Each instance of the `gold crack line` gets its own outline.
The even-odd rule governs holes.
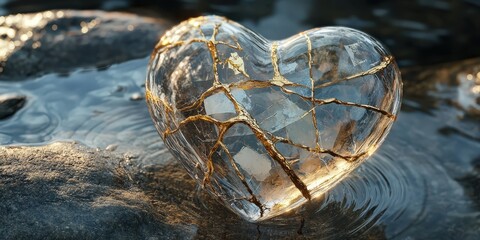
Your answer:
[[[396,118],[393,114],[386,111],[373,106],[364,104],[360,104],[339,100],[335,98],[323,99],[318,99],[314,98],[313,101],[319,105],[316,105],[316,106],[334,103],[335,104],[337,104],[351,106],[368,109],[382,114],[390,118],[394,119]],[[307,101],[312,101],[312,99],[308,97],[306,97],[291,90],[275,85],[271,85],[274,86],[280,87],[281,91],[282,91],[287,94],[294,95],[295,95]]]
[[[191,44],[196,42],[201,43],[205,43],[208,41],[204,39],[194,38],[187,41],[183,41],[169,42],[165,43],[162,41],[160,41],[160,43],[156,45],[152,54],[153,57],[159,53],[162,53],[176,47],[179,47],[185,45]]]
[[[210,177],[213,173],[214,169],[213,160],[213,154],[217,151],[218,147],[223,147],[225,151],[230,159],[231,163],[240,179],[247,189],[247,191],[251,194],[251,198],[248,200],[260,208],[261,217],[264,213],[264,208],[255,195],[245,180],[245,178],[238,168],[233,159],[228,149],[222,141],[224,136],[228,129],[236,123],[235,117],[228,121],[224,122],[217,121],[213,121],[212,122],[213,118],[205,118],[208,116],[202,115],[196,115],[188,118],[179,123],[179,127],[172,131],[165,131],[164,134],[165,137],[178,131],[182,125],[198,120],[202,120],[216,124],[220,128],[220,132],[218,137],[214,145],[210,150],[207,160],[207,172],[205,176],[204,175],[203,186],[205,187],[207,183],[210,183]],[[213,186],[211,190],[215,190]]]
[[[302,194],[306,199],[311,200],[311,195],[306,185],[296,174],[288,163],[284,156],[277,150],[272,141],[268,138],[266,133],[258,125],[255,120],[238,102],[232,95],[229,88],[224,88],[224,93],[231,101],[238,113],[239,122],[246,124],[252,131],[257,138],[262,144],[271,157],[279,164],[287,175],[291,180],[296,187]]]
[[[256,136],[264,146],[264,147],[272,158],[278,163],[279,163],[282,168],[287,175],[291,180],[296,187],[302,194],[307,200],[311,200],[311,195],[307,187],[303,181],[299,178],[288,163],[287,159],[278,151],[271,140],[267,138],[266,133],[262,132],[260,128],[256,126],[251,126],[252,123],[248,123]]]
[[[212,71],[213,69],[214,79],[214,84],[212,85],[216,85],[220,84],[219,76],[217,67],[219,67],[217,65],[219,61],[217,53],[216,45],[216,41],[215,39],[217,34],[220,26],[220,24],[215,24],[214,30],[210,40],[205,43],[207,43],[207,47],[210,53],[213,62]]]
[[[317,106],[323,105],[330,104],[332,103],[341,105],[352,106],[362,108],[380,113],[390,118],[395,120],[396,116],[389,112],[373,106],[364,104],[360,104],[352,102],[345,101],[339,100],[335,98],[330,98],[328,99],[315,99],[315,101],[318,105]]]
[[[181,126],[194,121],[201,120],[213,123],[221,128],[227,130],[221,132],[215,145],[220,144],[224,134],[230,127],[237,123],[243,123],[249,127],[258,139],[262,143],[269,154],[282,168],[290,178],[294,184],[300,191],[304,197],[310,200],[311,198],[310,194],[306,186],[298,177],[291,168],[286,158],[280,153],[278,151],[274,145],[275,143],[268,138],[266,133],[258,126],[253,118],[240,105],[233,96],[229,93],[229,89],[222,86],[221,90],[223,90],[239,112],[239,115],[224,122],[219,121],[207,115],[197,115],[191,116],[181,121],[176,129],[172,130],[168,130],[164,132],[164,138],[168,135],[178,132]],[[340,157],[348,161],[358,157],[353,156],[345,157],[330,150],[322,149],[312,149],[306,146],[294,143],[289,140],[274,136],[270,133],[269,133],[275,140],[290,144],[300,148],[303,148],[312,152],[326,153],[336,157]],[[211,150],[208,159],[210,163],[206,163],[209,169],[204,179],[204,183],[208,181],[210,176],[213,171],[212,164],[211,164],[213,152],[219,147],[214,146]],[[221,127],[226,126],[228,127]]]
[[[393,62],[393,56],[385,56],[382,62],[379,64],[366,71],[358,73],[336,81],[329,82],[316,86],[315,85],[315,89],[326,87],[343,81],[350,80],[360,77],[368,75],[374,74],[379,71],[384,69]],[[271,53],[272,63],[274,70],[274,79],[271,81],[278,82],[277,85],[282,86],[286,84],[294,84],[283,77],[280,73],[278,66],[278,60],[277,53],[278,43],[274,41],[271,45]],[[208,44],[209,40],[195,38],[188,41],[180,41],[166,44],[161,41],[155,48],[155,50],[152,54],[152,56],[156,54],[162,50],[161,52],[168,50],[172,48],[196,42],[202,42]],[[217,41],[213,44],[223,44],[238,50],[242,50],[238,42],[236,42],[238,46],[234,46],[230,44],[221,41]],[[219,24],[215,25],[219,27]],[[215,34],[211,36],[213,37]]]
[[[162,41],[161,41],[155,46],[154,50],[151,55],[151,58],[155,57],[155,55],[159,54],[174,48],[195,43],[204,43],[208,44],[209,40],[205,39],[198,38],[194,38],[187,41],[166,42]],[[240,51],[243,50],[238,44],[238,46],[234,46],[228,43],[221,41],[216,41],[215,44],[225,45],[229,47]]]
[[[200,120],[212,123],[219,127],[227,125],[232,125],[232,126],[236,123],[243,123],[251,128],[249,121],[253,121],[251,116],[245,116],[245,113],[242,113],[237,116],[231,118],[225,121],[220,121],[208,115],[201,114],[190,116],[183,120],[179,122],[177,127],[173,130],[169,129],[165,130],[163,136],[165,138],[169,135],[173,134],[179,131],[182,126],[188,123]],[[290,144],[306,150],[311,152],[322,153],[327,153],[333,156],[340,157],[345,159],[354,157],[356,156],[344,156],[333,151],[326,149],[321,148],[317,149],[313,149],[307,146],[295,143],[287,139],[280,137],[276,136],[273,134],[263,130],[260,131],[264,133],[266,137],[267,134],[276,142],[281,142]],[[239,109],[239,111],[244,112],[244,109]],[[221,89],[225,91],[227,89]],[[230,95],[232,98],[234,97]]]
[[[389,65],[392,63],[393,57],[391,56],[385,56],[381,62],[376,66],[364,72],[359,73],[348,77],[346,79],[348,80],[356,78],[367,75],[375,74],[375,73],[384,69]]]
[[[243,49],[240,44],[237,38],[233,35],[231,37],[234,42],[235,42],[237,46],[237,50],[242,51],[243,51]]]
[[[214,28],[214,32],[212,36],[210,41],[212,41],[216,44],[219,45],[217,44],[225,45],[234,49],[239,50],[241,51],[242,49],[238,42],[236,42],[237,44],[237,46],[234,46],[225,42],[221,41],[217,41],[215,38],[218,33],[218,28],[216,33]],[[194,27],[198,29],[200,33],[200,34],[205,42],[209,41],[207,40],[205,35],[200,25],[195,25]],[[221,24],[216,24],[215,27],[216,29],[217,25],[219,28]]]
[[[259,208],[260,212],[260,216],[263,217],[264,213],[264,207],[253,192],[253,191],[238,167],[226,145],[222,142],[221,144],[220,142],[221,147],[223,148],[229,159],[232,166],[239,177],[243,185],[244,185],[251,196],[252,197],[247,200],[250,202],[254,204]]]
[[[203,39],[206,39],[206,37],[202,29],[201,30],[201,25],[199,24],[193,24],[194,27],[198,29],[199,32]],[[191,22],[190,24],[192,25]]]
[[[210,177],[212,176],[214,169],[213,160],[213,156],[222,143],[224,137],[226,133],[230,128],[232,126],[236,123],[235,122],[229,123],[230,122],[226,122],[224,123],[216,126],[219,128],[219,131],[217,139],[215,143],[210,150],[209,154],[207,158],[207,171],[205,175],[203,180],[203,184],[205,185],[210,182]]]
[[[213,118],[202,115],[196,115],[188,118],[179,123],[179,126],[183,125],[189,122],[195,121],[200,119],[206,121],[212,122],[216,124],[220,131],[216,141],[214,145],[210,150],[207,160],[207,171],[204,177],[204,185],[210,182],[210,177],[214,171],[213,160],[213,155],[217,150],[220,145],[223,145],[222,141],[225,134],[232,125],[236,124],[233,118],[231,123],[227,122],[217,122],[213,120]],[[217,54],[216,43],[216,36],[220,27],[220,24],[216,24],[212,35],[210,40],[205,42],[207,46],[213,61],[214,82],[212,88],[212,92],[215,91],[217,86],[222,86],[222,85],[219,80],[217,65],[219,61]],[[229,96],[231,97],[231,101],[236,100],[230,94],[228,89],[222,87],[223,91]],[[164,131],[164,138],[167,134],[171,134],[180,129],[178,126],[175,130],[171,131]],[[240,113],[240,106],[235,106],[238,112]],[[260,208],[263,216],[263,209],[260,204]],[[251,199],[257,199],[253,194]],[[205,36],[200,28],[201,35]],[[239,103],[235,101],[235,105]],[[242,177],[239,175],[240,179]],[[248,189],[250,190],[248,186],[247,184]]]
[[[225,121],[220,121],[210,116],[206,115],[199,114],[197,115],[190,116],[183,120],[179,122],[177,127],[173,130],[169,129],[165,130],[163,134],[164,140],[166,137],[179,131],[182,126],[191,122],[200,120],[212,123],[219,127],[221,133],[224,132],[221,136],[222,138],[228,129],[237,123],[242,123],[248,126],[252,130],[255,135],[257,135],[255,129],[252,128],[256,128],[265,136],[262,138],[268,139],[267,134],[268,133],[274,141],[272,141],[272,145],[278,142],[286,143],[306,150],[310,152],[321,153],[325,153],[329,154],[333,156],[342,158],[346,160],[358,157],[356,156],[344,156],[335,152],[331,150],[320,148],[319,149],[313,148],[300,144],[295,143],[290,140],[274,135],[268,132],[262,130],[257,126],[252,126],[251,119],[247,118],[249,117],[236,116]],[[216,144],[221,142],[220,133],[219,135]],[[209,161],[211,161],[212,150],[210,152],[209,157]],[[207,180],[208,180],[209,176],[206,176]],[[221,130],[225,128],[225,131]]]
[[[275,135],[267,131],[263,130],[262,131],[265,135],[269,135],[272,140],[273,138],[273,144],[275,144],[278,142],[280,142],[292,145],[296,147],[301,148],[310,152],[319,153],[325,153],[330,155],[334,157],[339,157],[345,159],[343,160],[351,161],[356,159],[360,156],[364,155],[366,153],[361,153],[356,155],[350,156],[345,156],[328,149],[324,149],[320,147],[319,146],[315,148],[311,148],[305,145],[295,143],[289,139],[278,136]],[[248,126],[247,122],[245,124]]]
[[[333,98],[327,99],[315,99],[317,98],[313,99],[317,105],[315,106],[330,104],[337,104],[351,106],[362,108],[363,108],[377,112],[390,118],[394,119],[396,118],[393,114],[386,111],[370,105],[363,104],[359,104],[351,102],[344,101]],[[302,95],[292,91],[283,87],[279,87],[284,93],[288,94],[295,95],[307,101],[311,101],[311,99]]]
[[[216,93],[220,90],[225,87],[229,89],[234,88],[239,89],[246,90],[276,86],[282,88],[281,86],[276,85],[271,82],[267,81],[253,80],[247,80],[245,81],[238,82],[227,84],[218,84],[211,87],[203,92],[198,98],[195,102],[187,106],[183,107],[178,110],[183,111],[185,111],[193,109],[198,107],[203,103],[206,98]],[[294,87],[298,85],[292,83]],[[294,94],[296,93],[292,92],[290,93]],[[291,91],[287,89],[286,89],[284,90]]]
[[[179,131],[181,126],[193,121],[201,120],[213,123],[220,126],[221,122],[207,115],[194,115],[196,116],[191,116],[181,121],[178,125],[179,125],[176,129],[172,130],[169,130],[170,126],[167,125],[167,130],[164,131],[162,137],[165,139],[168,135],[173,134],[178,131]],[[157,97],[151,94],[150,88],[146,88],[146,98],[152,100],[156,103],[161,103],[165,108],[166,113],[170,112],[173,110],[172,109],[164,100]],[[207,169],[209,173],[204,178],[204,182],[209,181],[208,177],[210,176],[213,171],[213,167],[212,160],[211,156],[210,156],[207,162]],[[220,196],[213,186],[210,185],[211,190],[214,192],[217,197],[221,197]],[[205,188],[205,183],[204,186]]]
[[[223,139],[223,136],[230,127],[237,123],[243,123],[248,126],[264,146],[267,151],[272,158],[277,161],[295,185],[306,199],[310,200],[311,196],[306,186],[294,172],[286,160],[283,155],[281,155],[275,147],[273,142],[271,142],[255,121],[250,115],[231,94],[229,89],[222,85],[220,85],[223,91],[233,104],[239,115],[224,122],[219,121],[207,115],[197,115],[191,116],[181,121],[176,129],[172,130],[168,130],[164,132],[164,138],[168,135],[178,132],[181,126],[194,121],[201,120],[213,123],[220,128],[220,132],[216,142],[210,151],[207,161],[207,170],[206,175],[204,178],[204,185],[209,182],[210,177],[214,171],[212,158],[214,153]]]
[[[243,49],[239,44],[237,41],[237,46],[232,45],[223,41],[216,41],[216,44],[219,45],[224,45],[236,50],[241,51],[243,51]]]
[[[338,157],[348,161],[353,161],[367,153],[363,152],[359,154],[348,156],[337,153],[336,152],[329,149],[317,148],[312,148],[308,146],[301,144],[295,143],[292,141],[286,138],[275,136],[275,142],[279,142],[291,145],[305,150],[309,152],[316,153],[323,153],[328,154],[334,157]]]
[[[244,81],[238,82],[225,85],[220,85],[212,87],[204,92],[197,101],[192,104],[181,109],[182,111],[191,109],[197,107],[209,96],[217,92],[221,88],[238,88],[243,90],[247,90],[260,88],[275,87],[279,87],[284,93],[297,96],[307,101],[314,102],[318,104],[316,106],[333,103],[342,105],[353,106],[368,109],[373,111],[378,112],[390,118],[396,118],[393,114],[385,110],[383,110],[377,107],[365,104],[361,104],[340,100],[335,98],[323,99],[312,98],[306,97],[282,86],[279,86],[269,81],[251,80],[252,79]]]
[[[271,47],[271,60],[274,73],[273,79],[281,79],[282,77],[282,75],[280,73],[278,63],[278,58],[277,53],[278,43],[276,42],[272,42]]]
[[[385,111],[379,109],[372,106],[367,105],[363,105],[349,102],[342,101],[335,99],[328,99],[324,100],[320,99],[315,99],[317,100],[319,104],[332,104],[330,103],[345,105],[350,106],[354,106],[369,109],[375,111],[380,112],[388,116],[393,116],[393,115]],[[323,149],[319,147],[318,152],[321,152],[328,153],[333,156],[336,156],[344,158],[348,158],[350,157],[342,156],[330,150]],[[209,92],[212,92],[220,90],[224,92],[229,88],[223,85],[219,85],[211,88]],[[303,96],[293,92],[289,93],[294,94],[306,99],[306,100],[310,100],[308,99]],[[194,103],[198,105],[202,103],[202,101],[198,101],[200,102]],[[208,96],[204,95],[200,97],[204,98],[203,99],[207,97]],[[271,136],[275,136],[273,134],[269,133]],[[263,81],[260,83],[269,83],[267,82],[263,82]],[[236,108],[238,103],[234,105]],[[239,111],[238,107],[235,111]],[[288,89],[284,89],[284,90],[289,91]],[[202,116],[207,116],[205,115],[199,115]]]
[[[156,104],[160,104],[163,105],[167,112],[173,112],[173,110],[171,106],[163,99],[161,99],[153,94],[149,88],[146,88],[146,94],[145,92],[146,98],[146,99],[155,102]]]
[[[271,43],[271,50],[270,52],[271,56],[271,60],[274,73],[274,75],[270,82],[271,82],[275,85],[279,86],[283,86],[289,84],[294,84],[294,83],[285,78],[280,72],[278,62],[279,62],[278,55],[278,41],[277,43],[276,41]]]
[[[193,109],[197,107],[202,104],[205,99],[206,98],[218,92],[222,88],[226,87],[227,88],[235,88],[239,89],[246,90],[276,86],[282,88],[282,87],[272,83],[268,81],[250,80],[252,79],[228,84],[220,84],[213,86],[206,90],[200,95],[198,100],[193,103],[189,105],[179,109],[180,111],[184,111]],[[296,83],[291,83],[286,86],[296,86],[305,87],[304,85],[294,84]],[[292,90],[284,89],[287,91],[291,91]],[[297,93],[293,92],[290,93],[295,94]],[[297,94],[302,97],[302,95]]]
[[[314,95],[314,91],[315,83],[313,76],[312,63],[312,43],[310,38],[307,33],[301,33],[305,36],[307,44],[308,59],[309,73],[310,80],[311,84],[311,100],[310,100],[312,104],[312,121],[315,131],[315,142],[316,148],[321,148],[319,142],[320,136],[317,123],[316,115],[316,111],[314,99],[315,99]]]
[[[287,86],[296,87],[301,87],[309,89],[311,88],[302,84],[301,84],[290,82],[279,84],[278,83],[280,82],[256,80],[252,79],[248,79],[248,80],[241,81],[229,84],[230,86],[228,87],[239,88],[245,90],[247,90],[257,88],[261,88],[273,86],[283,87]]]
[[[250,80],[239,82],[226,85],[220,85],[214,86],[208,89],[201,95],[197,101],[192,104],[181,109],[181,111],[189,110],[197,107],[202,104],[205,99],[215,93],[220,89],[225,88],[239,88],[244,90],[248,90],[256,88],[262,88],[271,87],[275,86],[280,88],[284,92],[287,94],[295,95],[307,101],[313,101],[318,104],[317,106],[331,103],[350,106],[359,107],[378,112],[390,118],[396,119],[393,114],[374,106],[363,104],[359,104],[351,102],[339,100],[335,98],[324,99],[320,99],[314,98],[313,100],[309,98],[285,88],[274,84],[268,81]]]
[[[165,140],[166,137],[179,131],[182,126],[188,123],[200,120],[212,123],[218,126],[218,125],[222,125],[220,124],[224,123],[208,115],[199,114],[197,115],[190,116],[184,119],[177,124],[178,126],[174,129],[173,130],[169,128],[164,131],[162,136]]]
[[[194,109],[198,107],[204,102],[206,98],[222,90],[223,86],[222,84],[218,84],[220,85],[215,85],[206,90],[199,96],[198,100],[191,104],[187,106],[180,108],[179,110],[183,112],[184,111],[186,111]]]
[[[231,98],[241,111],[238,116],[235,117],[223,122],[215,119],[207,115],[197,115],[191,116],[181,121],[178,125],[176,129],[172,130],[167,129],[163,134],[164,139],[168,136],[175,133],[180,130],[180,127],[188,123],[201,120],[215,124],[220,128],[220,133],[214,146],[210,151],[207,161],[207,169],[206,175],[204,178],[204,185],[209,182],[210,177],[213,171],[212,157],[223,137],[226,131],[232,126],[237,123],[242,123],[249,127],[257,138],[262,144],[273,159],[279,164],[302,194],[306,199],[310,200],[311,196],[306,186],[294,172],[283,155],[279,153],[274,144],[267,136],[267,134],[256,124],[254,119],[244,110],[234,98],[230,95]]]
[[[165,115],[173,114],[173,108],[167,102],[165,99],[162,99],[152,94],[151,90],[150,89],[147,84],[146,88],[146,92],[145,94],[147,103],[149,100],[154,102],[156,105],[160,105],[163,106],[165,113]],[[165,116],[166,124],[167,128],[170,128],[170,121],[169,117]],[[151,111],[150,108],[149,111]]]
[[[335,99],[327,99],[325,100],[317,99],[319,104],[328,104],[332,103],[344,105],[360,107],[368,109],[375,111],[380,112],[388,116],[394,116],[389,113],[369,105],[362,105],[354,103],[346,102]],[[328,152],[329,150],[322,149],[318,146],[320,152],[329,153],[331,153],[330,155],[334,156],[338,156],[343,158],[346,156],[341,156],[333,151],[329,152]],[[225,91],[228,88],[222,85],[218,85],[220,86],[213,87],[211,88],[211,92],[221,90]],[[206,96],[202,96],[202,98],[206,98]],[[195,104],[199,104],[202,102],[198,102]],[[238,107],[236,110],[239,111]],[[300,95],[299,95],[301,97],[305,97]],[[199,115],[202,116],[206,116],[204,115]],[[263,82],[261,83],[265,83],[267,82]],[[297,93],[293,93],[291,94],[295,94]],[[273,134],[270,135],[274,136]],[[233,105],[236,106],[236,104]]]
[[[327,82],[314,87],[317,89],[330,86],[336,84],[340,82],[351,80],[356,78],[374,74],[384,69],[393,63],[393,56],[384,56],[381,62],[377,65],[365,71],[349,76],[339,80]]]

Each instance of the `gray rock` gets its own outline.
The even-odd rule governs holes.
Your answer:
[[[0,18],[0,80],[21,80],[47,73],[67,73],[73,69],[81,67],[102,67],[128,60],[147,56],[152,50],[161,35],[172,24],[167,21],[139,16],[126,13],[115,13],[99,11],[84,11],[62,10],[60,11],[49,11],[37,13],[11,15]]]
[[[14,114],[24,106],[26,101],[26,97],[22,95],[14,94],[1,94],[0,97],[0,120],[6,119]]]
[[[0,235],[2,239],[67,239],[71,238],[82,239],[140,239],[155,238],[159,239],[184,238],[191,234],[189,229],[181,224],[172,225],[157,213],[151,199],[140,189],[132,184],[132,177],[122,164],[123,158],[104,152],[95,150],[73,143],[55,143],[50,145],[41,147],[0,147],[0,216]]]

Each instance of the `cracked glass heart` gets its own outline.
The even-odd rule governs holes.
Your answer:
[[[174,27],[163,36],[153,52],[148,71],[146,86],[146,96],[150,113],[157,129],[170,151],[183,165],[191,176],[209,192],[220,199],[225,205],[248,221],[264,220],[291,210],[314,198],[322,195],[358,166],[380,146],[396,117],[401,99],[401,77],[394,59],[380,43],[365,33],[353,29],[341,27],[328,27],[309,30],[280,41],[269,41],[238,24],[225,18],[210,16],[190,19]]]

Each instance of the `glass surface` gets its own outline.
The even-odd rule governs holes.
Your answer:
[[[225,18],[210,16],[191,19],[179,24],[165,34],[155,48],[147,74],[146,95],[151,116],[166,145],[192,176],[210,192],[221,199],[227,207],[249,221],[263,220],[289,211],[314,198],[321,196],[335,185],[376,150],[387,134],[396,117],[401,99],[401,80],[399,71],[394,59],[380,43],[368,35],[353,29],[341,27],[328,27],[309,30],[280,41],[269,41],[236,23]]]

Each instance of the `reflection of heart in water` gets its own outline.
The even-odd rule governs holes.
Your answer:
[[[201,17],[183,22],[166,33],[160,41],[153,55],[147,79],[146,94],[150,112],[158,130],[171,151],[184,165],[192,177],[205,184],[210,192],[222,199],[225,205],[246,219],[252,221],[263,220],[286,212],[313,198],[321,195],[337,183],[377,149],[390,129],[397,113],[401,95],[401,81],[398,69],[393,59],[379,43],[368,35],[352,29],[337,27],[310,30],[279,42],[270,42],[235,23],[219,17]]]

